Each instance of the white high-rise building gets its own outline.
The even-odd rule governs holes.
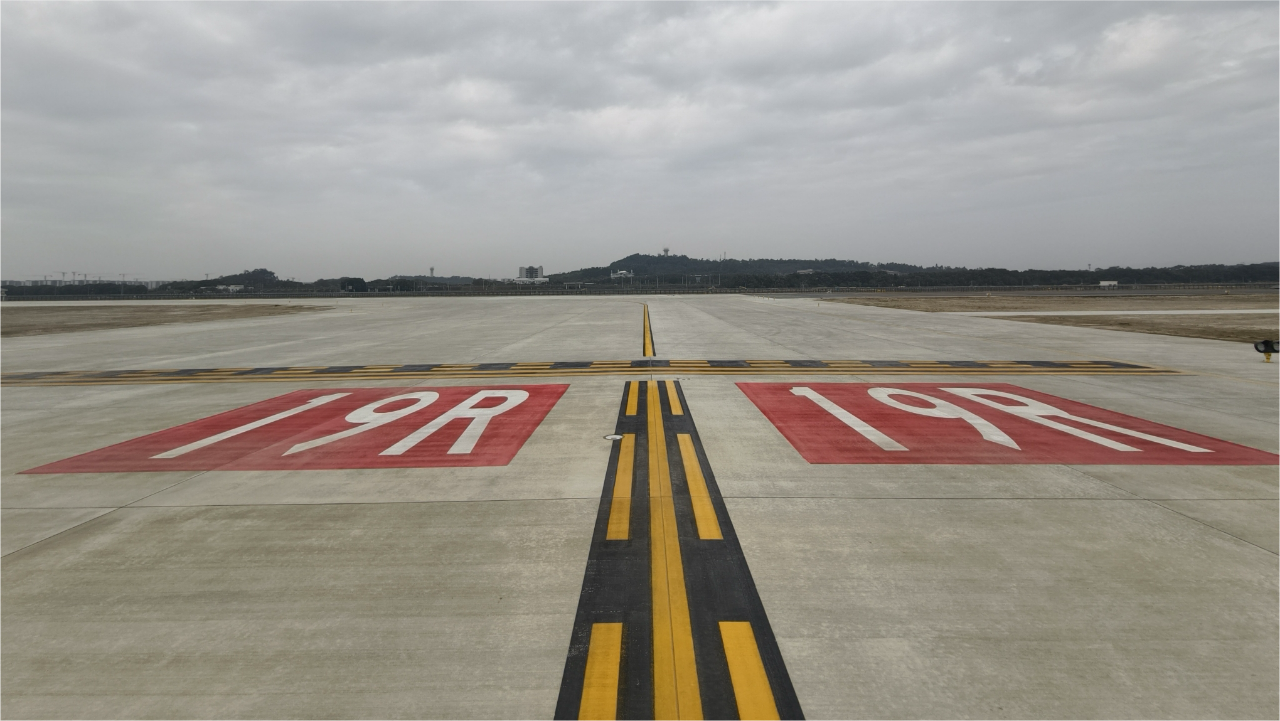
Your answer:
[[[543,266],[523,266],[519,268],[518,276],[513,281],[517,283],[544,283],[548,281],[543,272]]]

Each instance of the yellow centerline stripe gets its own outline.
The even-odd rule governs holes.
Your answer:
[[[667,451],[657,383],[647,382],[647,416],[652,606],[654,719],[702,719],[702,709],[683,568],[669,471]]]
[[[591,630],[584,682],[578,718],[616,720],[623,623],[594,623]]]
[[[780,719],[775,701],[750,622],[742,621],[720,621],[719,625],[738,709],[738,718],[743,719]]]
[[[626,540],[629,536],[629,524],[631,512],[633,465],[635,446],[635,434],[624,434],[621,441],[606,536],[606,540]]]
[[[650,320],[647,304],[643,304],[643,353],[644,357],[653,357],[655,352],[651,329]]]
[[[721,531],[692,439],[690,434],[678,434],[677,437],[694,515],[700,540],[722,540],[723,536]]]

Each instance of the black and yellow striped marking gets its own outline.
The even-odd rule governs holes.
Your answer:
[[[641,360],[605,361],[337,366],[165,369],[89,371],[11,372],[0,374],[0,386],[40,386],[252,382],[290,381],[407,380],[446,378],[506,378],[614,375],[647,375],[658,372],[686,375],[905,375],[934,374],[959,375],[1056,375],[1177,374],[1175,370],[1116,361],[926,361],[904,360]]]
[[[647,304],[643,304],[643,328],[642,353],[645,358],[653,358],[656,354],[655,347]]]
[[[730,519],[707,460],[679,382],[629,381],[620,404],[614,446],[608,467],[556,711],[558,719],[627,719],[800,718],[804,717]]]

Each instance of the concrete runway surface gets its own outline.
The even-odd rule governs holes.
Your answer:
[[[11,718],[311,717],[570,718],[1277,718],[1278,374],[1249,345],[792,299],[730,296],[324,300],[335,309],[307,314],[13,338],[2,344],[2,715]],[[107,371],[199,371],[188,383]],[[79,382],[23,381],[19,375],[78,370]]]

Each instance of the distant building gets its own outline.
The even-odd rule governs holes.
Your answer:
[[[800,275],[810,275],[815,273],[815,269],[804,269],[795,271],[795,274]]]
[[[523,284],[537,284],[549,282],[544,274],[542,266],[528,266],[519,268],[519,273],[513,282]]]
[[[242,285],[216,285],[216,290],[230,293],[234,293],[242,291],[245,287]]]
[[[615,279],[632,278],[634,274],[630,271],[622,270],[610,273],[610,279]]]
[[[1118,281],[1104,281],[1106,280],[1098,282],[1100,287],[1114,287],[1118,286]]]

